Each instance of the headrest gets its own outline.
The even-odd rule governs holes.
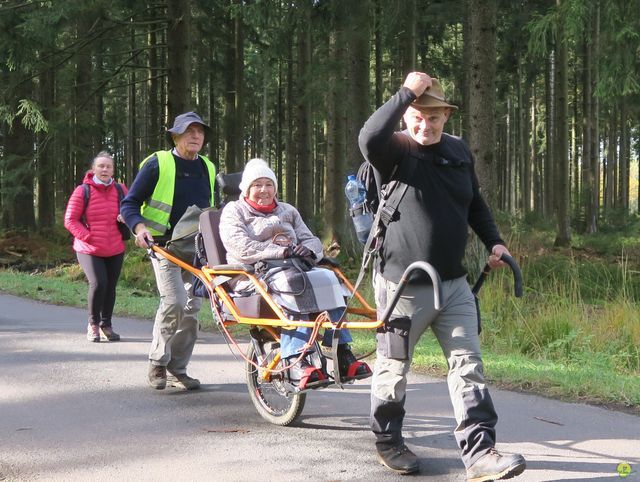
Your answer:
[[[219,188],[219,192],[226,196],[230,196],[234,197],[239,196],[241,192],[239,186],[242,179],[242,172],[231,173],[227,174],[221,172],[216,175],[216,182]]]

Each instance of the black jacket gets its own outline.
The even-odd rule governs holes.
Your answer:
[[[398,208],[399,218],[389,224],[378,262],[377,268],[384,278],[397,283],[406,267],[414,261],[425,261],[434,266],[443,281],[465,276],[466,270],[462,264],[468,237],[468,225],[474,230],[489,251],[495,244],[504,244],[499,234],[492,215],[480,192],[472,155],[466,143],[459,138],[443,133],[439,143],[427,146],[418,145],[406,132],[394,132],[402,116],[415,97],[410,89],[404,87],[370,117],[360,132],[359,143],[363,155],[378,171],[383,183],[387,182],[394,165],[399,164],[395,178],[409,186]]]

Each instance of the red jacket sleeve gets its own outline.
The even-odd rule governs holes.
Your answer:
[[[74,237],[83,241],[88,241],[90,237],[90,232],[80,220],[85,211],[83,186],[81,185],[75,188],[68,202],[64,219],[64,226]]]

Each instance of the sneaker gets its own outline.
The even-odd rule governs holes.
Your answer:
[[[477,460],[472,466],[467,469],[467,480],[471,482],[481,482],[508,479],[519,475],[526,469],[526,462],[522,455],[517,454],[505,455],[500,454],[494,447],[489,452]]]
[[[88,324],[87,331],[87,340],[91,342],[100,342],[100,334],[98,325],[90,324]]]
[[[120,335],[113,331],[112,327],[110,326],[102,326],[104,327],[100,327],[100,336],[101,340],[108,341],[119,341],[120,339]]]
[[[171,387],[177,388],[181,390],[192,390],[199,389],[201,384],[199,380],[194,378],[190,377],[186,374],[169,374],[166,381],[168,386]]]
[[[370,367],[364,362],[358,361],[347,344],[340,344],[337,352],[338,360],[338,365],[340,376],[343,381],[347,381],[363,379],[370,377],[372,374]]]
[[[377,457],[379,462],[383,465],[400,474],[410,474],[418,472],[420,468],[419,462],[417,456],[403,443],[385,448],[377,447]]]
[[[285,360],[287,365],[291,365],[288,371],[290,383],[300,390],[323,387],[329,385],[331,382],[322,371],[314,366],[304,357],[298,362],[293,364],[297,359],[299,355],[295,355],[286,359]]]
[[[167,371],[165,366],[154,365],[150,362],[148,374],[148,379],[149,383],[152,388],[160,390],[165,389],[167,382]]]

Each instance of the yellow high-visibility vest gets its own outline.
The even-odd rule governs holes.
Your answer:
[[[170,150],[166,150],[156,152],[144,159],[140,164],[140,169],[154,154],[158,160],[158,180],[150,199],[146,200],[141,207],[141,215],[145,220],[145,224],[149,231],[154,236],[161,236],[170,228],[169,224],[169,220],[173,202],[176,174],[175,160]],[[215,166],[206,156],[198,156],[203,159],[207,168],[209,176],[211,198],[210,199],[210,205],[214,205]]]

